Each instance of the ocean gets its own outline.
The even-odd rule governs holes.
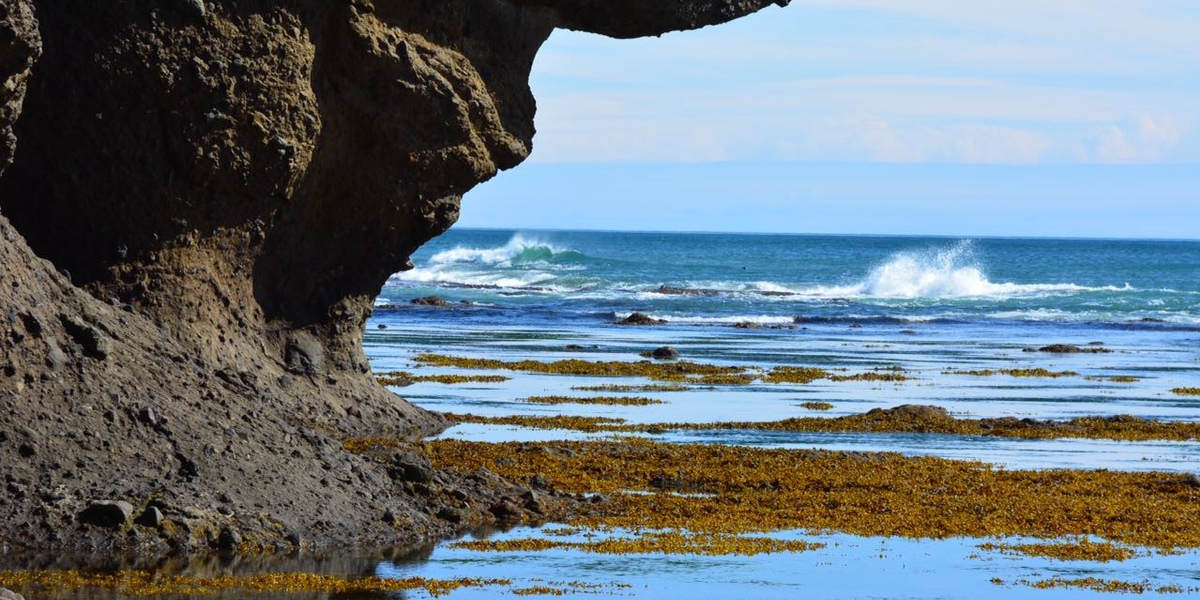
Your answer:
[[[453,229],[416,252],[412,269],[394,275],[382,289],[364,342],[376,372],[404,371],[418,375],[500,373],[433,366],[414,360],[424,353],[500,360],[640,361],[643,352],[670,345],[687,361],[718,365],[815,367],[834,372],[903,372],[908,380],[696,386],[688,390],[645,394],[662,403],[649,406],[549,405],[523,401],[535,395],[587,396],[576,389],[588,377],[506,372],[506,382],[449,385],[428,381],[394,389],[399,395],[430,410],[495,417],[571,415],[622,419],[628,423],[767,421],[814,415],[803,402],[827,403],[820,416],[836,417],[907,404],[937,405],[962,418],[1007,417],[1060,420],[1084,416],[1128,415],[1167,421],[1196,421],[1200,397],[1177,391],[1200,386],[1200,241],[846,236],[471,230]],[[1143,555],[1117,564],[986,555],[977,539],[861,538],[840,533],[794,531],[778,534],[827,543],[825,550],[750,556],[596,555],[573,550],[485,552],[440,545],[413,562],[379,564],[381,576],[509,577],[528,582],[563,581],[601,582],[603,594],[642,598],[887,598],[1096,597],[1102,593],[1078,588],[1043,590],[1012,583],[1050,577],[1103,577],[1200,589],[1197,552]],[[896,453],[972,460],[1010,470],[1093,469],[1181,474],[1200,471],[1200,443],[1011,438],[903,433],[820,433],[727,429],[698,429],[640,434],[659,442]],[[443,438],[486,442],[609,439],[613,434],[469,423],[448,429]],[[1044,369],[1061,377],[979,376],[1016,369]],[[661,322],[647,325],[617,324],[637,311]],[[537,535],[529,528],[488,534],[490,540]],[[1037,350],[1055,343],[1092,351],[1063,354]],[[410,302],[431,295],[447,301],[438,307]],[[462,589],[454,597],[488,597],[488,591]],[[607,377],[596,383],[636,383]]]

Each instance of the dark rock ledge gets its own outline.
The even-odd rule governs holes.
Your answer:
[[[534,54],[556,26],[630,38],[723,22],[780,2],[765,0],[402,0],[119,0],[0,0],[0,407],[0,557],[6,562],[77,564],[81,557],[394,544],[463,530],[477,524],[538,518],[507,485],[482,472],[464,477],[418,468],[408,454],[346,452],[343,440],[373,436],[413,439],[445,427],[443,419],[414,407],[374,383],[360,343],[372,300],[389,274],[405,267],[412,251],[456,221],[462,194],[529,155],[535,104],[526,82]]]

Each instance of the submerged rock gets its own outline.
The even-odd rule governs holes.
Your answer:
[[[410,301],[410,304],[420,306],[431,306],[442,307],[447,306],[450,302],[439,296],[427,296],[425,297],[415,298]]]
[[[1087,347],[1081,347],[1076,345],[1066,344],[1051,344],[1034,349],[1030,348],[1024,350],[1028,352],[1065,353],[1109,353],[1114,352],[1110,349],[1102,346],[1095,345],[1091,345]]]
[[[626,318],[616,321],[615,324],[628,325],[644,325],[663,324],[667,322],[666,320],[656,319],[649,316],[639,311],[635,311]]]
[[[657,348],[650,352],[650,356],[655,359],[664,360],[675,359],[679,358],[680,353],[676,348],[669,346],[663,346],[658,348]]]

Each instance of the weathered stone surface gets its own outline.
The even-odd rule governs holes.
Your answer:
[[[5,474],[29,483],[23,497],[0,506],[0,542],[35,553],[102,547],[115,554],[138,542],[142,551],[206,550],[231,539],[270,546],[397,542],[480,523],[482,509],[446,520],[388,476],[389,460],[344,452],[340,439],[367,435],[417,436],[444,428],[444,419],[406,404],[372,380],[360,343],[374,297],[390,273],[406,268],[411,252],[455,222],[463,193],[528,156],[534,131],[528,72],[538,48],[556,26],[628,37],[721,23],[772,4],[767,0],[444,0],[439,2],[350,0],[75,1],[0,0],[0,169],[0,293],[0,431],[38,422],[37,440],[0,443]],[[161,501],[172,538],[145,542],[97,526],[74,536],[71,521],[86,505],[45,512],[35,499],[65,483],[71,487],[142,504]],[[375,497],[394,497],[398,529],[379,520]],[[213,512],[214,484],[239,491],[234,501]],[[177,520],[169,506],[202,507],[200,515]]]
[[[27,0],[0,0],[0,174],[10,165],[16,146],[16,139],[13,133],[13,126],[21,110],[30,69],[41,52],[41,45],[31,3]]]
[[[23,596],[6,588],[0,588],[0,600],[24,600]]]
[[[161,510],[157,507],[153,506],[148,506],[142,514],[135,519],[136,524],[148,527],[157,528],[163,524],[165,518]]]

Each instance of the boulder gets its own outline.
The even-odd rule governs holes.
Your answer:
[[[635,311],[625,318],[615,322],[615,324],[628,325],[644,325],[663,324],[668,321],[653,318],[639,311]]]
[[[447,300],[439,296],[425,296],[427,297],[415,298],[410,301],[410,304],[420,306],[430,306],[443,307],[449,304]]]

